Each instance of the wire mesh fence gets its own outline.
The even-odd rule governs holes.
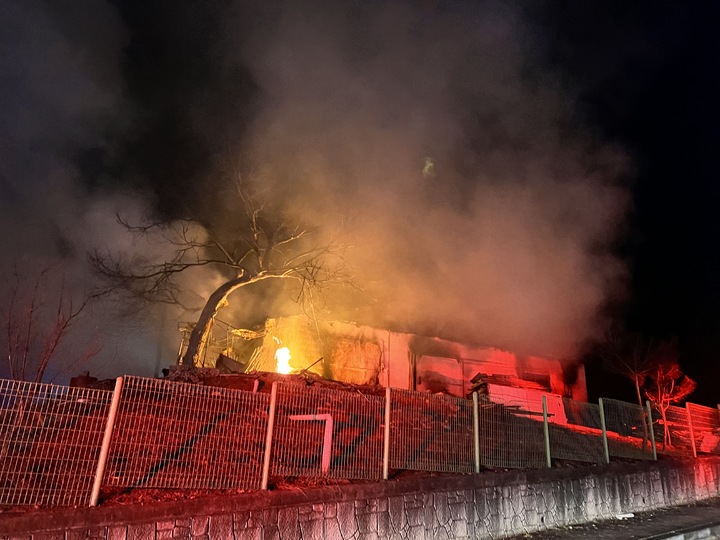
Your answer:
[[[475,437],[481,466],[497,468],[537,468],[547,466],[542,394],[495,386],[488,393],[478,396],[476,433],[473,401],[440,394],[390,389],[389,427],[385,425],[386,403],[385,396],[280,382],[277,393],[269,466],[271,475],[379,480],[383,477],[385,439],[388,435],[388,468],[461,473],[475,472]],[[271,400],[268,394],[134,377],[125,378],[103,479],[104,489],[139,487],[182,489],[261,489]],[[81,505],[89,503],[113,394],[109,391],[0,380],[0,505]],[[683,457],[694,456],[694,446],[700,453],[720,453],[720,410],[695,404],[652,411],[652,424],[644,407],[606,398],[598,405],[546,395],[549,451],[553,459],[593,462],[605,461],[602,431],[604,419],[609,457],[653,460],[652,433],[659,454]]]
[[[85,505],[89,503],[109,408],[112,397],[112,391],[84,389],[16,381],[0,380],[0,505],[26,505],[33,504],[59,506]]]
[[[383,465],[384,407],[384,397],[330,389],[312,388],[291,384],[278,384],[277,405],[272,445],[271,471],[272,475],[315,477],[323,476],[340,478],[378,480],[382,477]]]
[[[127,377],[123,389],[104,477],[105,486],[213,489],[228,489],[233,488],[256,489],[260,488],[270,396],[243,391],[134,377]]]
[[[637,459],[654,459],[650,429],[646,408],[633,404],[611,399],[602,399],[605,421],[609,456],[614,457]]]
[[[550,450],[552,458],[586,462],[601,463],[605,462],[605,458],[602,435],[602,428],[599,405],[566,399],[562,400],[565,414],[564,418],[557,415],[549,416],[549,430]]]
[[[652,413],[654,434],[658,453],[671,456],[680,457],[694,457],[688,413],[686,407],[670,406],[663,412],[657,408],[653,408]]]
[[[519,396],[512,388],[504,396],[502,388],[496,388],[492,399],[502,403],[490,400],[487,396],[480,396],[478,411],[479,444],[481,465],[487,467],[512,468],[538,468],[546,466],[546,460],[542,411],[538,412],[531,402]]]
[[[695,441],[695,446],[698,453],[704,453],[715,454],[720,453],[720,412],[717,408],[713,408],[691,403],[687,403],[687,409],[692,425],[692,431]]]
[[[391,393],[390,432],[390,445],[389,468],[394,469],[403,469],[461,473],[474,471],[473,413],[472,401],[450,396],[393,389]]]

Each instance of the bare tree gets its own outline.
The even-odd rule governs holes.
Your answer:
[[[90,296],[86,295],[77,300],[67,288],[64,276],[55,269],[45,268],[34,277],[28,276],[27,271],[21,272],[16,265],[11,276],[4,276],[7,287],[2,293],[4,297],[0,305],[0,320],[4,331],[1,341],[9,375],[11,379],[41,382],[51,365],[63,372],[85,362],[97,353],[99,349],[96,343],[90,343],[80,354],[61,354],[62,348],[73,328],[87,308]]]
[[[681,371],[679,363],[679,352],[675,342],[666,342],[658,353],[663,354],[663,359],[657,363],[653,370],[648,375],[644,390],[647,397],[660,412],[664,431],[663,447],[671,444],[670,432],[667,426],[667,411],[671,404],[680,403],[695,390],[697,383]]]
[[[640,334],[611,331],[607,333],[605,342],[600,351],[604,365],[609,370],[630,379],[635,389],[638,405],[643,408],[643,403],[641,390],[647,377],[656,367],[659,361],[658,348],[662,348],[661,343],[654,339]]]
[[[187,349],[182,358],[182,364],[193,367],[201,365],[212,323],[218,312],[228,304],[230,296],[239,289],[267,280],[292,280],[296,285],[294,292],[296,302],[307,301],[313,294],[333,284],[350,283],[342,255],[343,246],[331,239],[321,239],[319,233],[294,219],[284,217],[287,213],[240,179],[226,198],[226,208],[219,208],[215,218],[188,218],[169,223],[162,222],[134,225],[118,218],[128,231],[144,236],[158,234],[161,242],[170,249],[168,257],[152,261],[97,251],[91,254],[91,261],[96,271],[108,281],[111,290],[121,289],[145,301],[182,304],[182,275],[199,268],[212,268],[222,277],[221,283],[206,299],[189,337]]]

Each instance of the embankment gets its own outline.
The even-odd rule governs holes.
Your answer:
[[[720,495],[720,457],[709,457],[684,461],[659,461],[564,469],[487,472],[476,475],[432,476],[401,479],[387,482],[354,484],[299,490],[281,490],[229,496],[213,496],[191,500],[137,505],[31,511],[16,515],[0,514],[0,535],[2,539],[51,539],[156,540],[168,538],[218,539],[320,539],[497,538],[611,517],[619,513],[635,512],[696,501]]]

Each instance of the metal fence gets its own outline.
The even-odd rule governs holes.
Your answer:
[[[720,412],[717,408],[713,408],[691,403],[687,403],[686,407],[690,420],[694,445],[696,453],[707,453],[712,454],[720,452]]]
[[[273,475],[314,477],[325,476],[339,478],[381,480],[383,470],[384,398],[380,396],[350,393],[346,391],[307,387],[293,384],[279,384],[277,394],[277,405],[272,442],[270,470]]]
[[[604,398],[597,405],[536,393],[526,393],[495,387],[490,395],[473,394],[472,401],[445,395],[389,389],[384,396],[287,383],[274,383],[270,394],[132,377],[118,379],[115,392],[0,380],[0,505],[95,505],[101,488],[106,490],[149,487],[175,489],[266,489],[269,476],[323,477],[374,480],[387,479],[394,469],[463,473],[477,472],[482,467],[511,468],[549,467],[553,460],[605,462],[615,458],[654,459],[657,454],[684,456],[720,452],[720,410],[691,404],[662,411]]]
[[[403,469],[461,473],[475,471],[473,433],[473,407],[471,401],[450,396],[393,389],[390,393],[390,420],[389,467],[393,469]]]
[[[604,451],[602,422],[599,405],[567,399],[562,400],[565,417],[559,419],[557,415],[548,417],[549,438],[551,457],[557,459],[598,463],[603,463],[607,460]]]
[[[88,505],[98,463],[112,392],[24,382],[0,380],[0,505],[42,505],[63,506]]]
[[[614,457],[634,459],[654,459],[653,442],[647,408],[637,405],[616,400],[603,398],[599,406],[603,409],[607,444],[609,456]]]
[[[199,489],[260,488],[265,441],[268,419],[269,395],[220,388],[134,377],[127,377],[123,385],[121,398],[104,476],[104,485],[120,487],[192,488]]]
[[[664,416],[662,411],[653,407],[652,414],[654,435],[657,447],[657,452],[660,454],[678,457],[693,457],[695,453],[693,449],[693,442],[691,434],[690,420],[687,407],[669,406],[665,411]]]
[[[503,390],[497,390],[497,400],[503,400],[502,404],[491,401],[482,396],[479,400],[478,421],[480,465],[487,467],[514,468],[536,468],[545,466],[547,459],[542,412],[538,414],[527,400],[517,396],[515,392],[509,392],[511,397],[501,395]]]

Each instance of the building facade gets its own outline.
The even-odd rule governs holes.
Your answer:
[[[340,322],[316,322],[300,316],[277,319],[269,319],[258,347],[246,366],[246,371],[278,371],[280,356],[286,357],[287,367],[295,373],[305,371],[330,379],[360,385],[381,385],[387,387],[420,391],[441,392],[464,398],[483,381],[490,387],[511,387],[531,394],[546,393],[587,402],[587,395],[584,368],[559,359],[522,355],[488,346],[466,344],[435,337],[429,337]]]

